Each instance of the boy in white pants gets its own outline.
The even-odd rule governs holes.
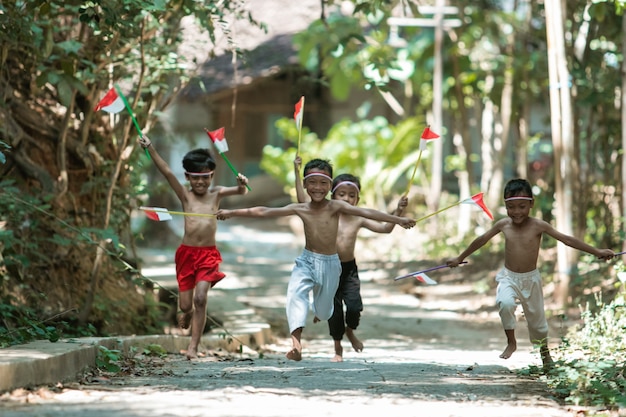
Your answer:
[[[592,254],[601,259],[609,260],[615,255],[612,250],[595,248],[574,237],[561,233],[547,222],[528,216],[534,204],[531,185],[524,179],[512,179],[504,187],[504,201],[508,216],[496,222],[490,230],[475,239],[458,257],[447,261],[447,266],[456,267],[468,256],[480,248],[499,233],[503,233],[505,238],[505,252],[504,267],[495,278],[498,283],[496,301],[507,340],[507,345],[500,358],[509,359],[516,349],[515,327],[516,323],[515,316],[516,300],[520,300],[527,321],[531,342],[539,345],[544,369],[549,370],[553,365],[548,346],[548,325],[545,317],[541,278],[537,266],[542,235],[546,234],[573,248]]]
[[[338,287],[341,267],[336,244],[340,214],[366,217],[375,220],[399,224],[406,229],[415,226],[415,220],[409,218],[395,216],[375,210],[355,207],[343,201],[327,199],[327,195],[331,191],[332,179],[332,167],[328,161],[314,158],[305,165],[303,184],[311,201],[304,203],[293,203],[279,208],[259,207],[231,210],[218,210],[217,217],[220,221],[233,217],[272,217],[296,215],[303,221],[305,240],[305,248],[301,256],[297,258],[288,287],[286,312],[289,324],[293,348],[285,355],[288,359],[298,361],[302,359],[301,335],[307,318],[309,303],[308,294],[313,291],[314,300],[312,306],[317,318],[321,320],[328,320],[333,312],[334,296]]]

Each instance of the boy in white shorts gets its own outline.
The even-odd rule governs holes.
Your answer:
[[[577,238],[561,233],[547,222],[528,216],[534,204],[531,185],[525,179],[512,179],[504,187],[504,201],[508,216],[496,222],[490,230],[478,237],[457,257],[447,261],[447,266],[456,267],[468,256],[480,248],[500,232],[505,236],[505,252],[504,267],[495,277],[498,283],[496,301],[507,340],[507,345],[500,358],[509,359],[516,349],[515,327],[516,323],[515,316],[516,300],[520,300],[527,321],[531,342],[539,345],[544,369],[548,370],[554,365],[548,348],[548,325],[545,317],[541,278],[536,266],[543,234],[546,234],[573,248],[583,251],[605,260],[611,259],[615,253],[609,249],[597,249]]]
[[[296,215],[304,222],[305,246],[303,253],[296,260],[288,287],[286,310],[293,347],[286,355],[288,359],[298,361],[302,359],[301,335],[306,322],[309,305],[309,293],[313,291],[314,300],[312,307],[317,319],[327,320],[332,316],[334,296],[338,287],[341,267],[336,244],[340,214],[360,216],[380,221],[398,224],[405,228],[412,228],[415,224],[415,220],[409,218],[395,216],[375,210],[355,207],[341,200],[329,200],[327,197],[332,185],[332,167],[328,161],[314,158],[305,165],[303,184],[311,201],[304,203],[293,203],[279,208],[259,207],[231,210],[218,210],[217,217],[220,221],[233,217],[272,217]]]

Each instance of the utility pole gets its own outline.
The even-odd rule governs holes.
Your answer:
[[[443,54],[444,30],[461,26],[462,22],[457,18],[447,19],[444,15],[458,15],[458,8],[446,6],[446,0],[436,0],[436,6],[419,6],[418,10],[422,15],[433,16],[428,18],[402,17],[394,17],[387,19],[390,27],[390,33],[398,35],[398,27],[434,27],[434,50],[433,99],[432,112],[430,124],[433,131],[441,135],[443,123],[442,119],[443,95]],[[426,201],[430,210],[437,210],[442,188],[443,166],[443,141],[437,139],[432,146],[432,167],[430,191],[426,197]]]

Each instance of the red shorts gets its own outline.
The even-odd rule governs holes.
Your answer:
[[[222,261],[221,255],[216,246],[206,247],[200,247],[180,245],[175,254],[176,274],[179,287],[179,291],[186,291],[194,289],[198,281],[206,281],[210,282],[212,287],[224,278],[225,274],[219,271],[219,265]]]

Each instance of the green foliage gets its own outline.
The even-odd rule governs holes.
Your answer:
[[[168,353],[166,349],[164,349],[161,345],[157,344],[147,344],[143,349],[142,353],[146,356],[154,356],[163,357],[167,356]]]
[[[588,304],[582,311],[582,326],[571,330],[563,342],[562,347],[555,352],[557,367],[546,376],[548,384],[567,401],[576,405],[599,406],[613,408],[626,407],[626,339],[623,334],[626,329],[626,305],[624,301],[624,291],[621,296],[617,297],[610,303],[603,303],[598,297],[596,301],[598,307],[592,311]]]
[[[324,20],[318,20],[312,23],[307,30],[295,35],[294,42],[298,47],[300,63],[312,73],[323,73],[322,82],[328,85],[333,96],[339,100],[347,100],[353,88],[369,90],[376,89],[387,92],[391,89],[390,84],[395,81],[406,82],[410,79],[416,86],[431,79],[430,71],[423,71],[424,67],[433,66],[428,63],[431,53],[425,53],[427,49],[432,47],[432,32],[420,33],[405,46],[398,47],[389,42],[389,28],[386,21],[390,13],[391,4],[384,2],[358,2],[352,16],[344,16],[340,14],[331,14]]]
[[[59,340],[62,329],[56,326],[48,325],[37,317],[37,312],[33,309],[28,307],[20,306],[16,299],[8,295],[0,298],[0,317],[4,318],[0,325],[0,348],[7,347],[13,345],[27,343],[34,340],[44,339],[54,342]],[[15,324],[14,328],[8,329],[7,323]]]
[[[10,149],[10,146],[6,143],[4,141],[0,140],[0,163],[2,164],[6,163],[6,156],[4,152],[1,150],[3,149],[5,150]]]
[[[333,166],[335,175],[348,172],[360,177],[362,187],[361,204],[385,210],[389,199],[392,195],[402,193],[406,185],[419,156],[420,135],[424,128],[423,120],[418,117],[408,118],[393,126],[384,117],[376,117],[370,120],[361,120],[355,123],[349,120],[344,120],[334,125],[323,141],[315,134],[304,129],[300,147],[304,166],[308,160],[315,158],[329,159]],[[293,161],[296,153],[296,148],[284,149],[267,145],[263,151],[261,166],[267,173],[284,184],[287,192],[293,191],[294,185]],[[297,137],[296,125],[289,119],[280,119],[276,125],[281,135],[286,138]],[[428,167],[428,151],[424,151],[420,168]]]
[[[118,373],[121,369],[120,365],[118,364],[123,358],[120,350],[110,349],[104,346],[100,345],[98,347],[98,352],[96,358],[96,368],[99,370],[108,372],[113,373]]]
[[[129,237],[129,208],[142,189],[135,168],[139,152],[131,152],[135,132],[128,133],[128,116],[125,111],[117,115],[93,114],[94,105],[113,84],[119,84],[126,95],[141,126],[149,127],[188,80],[193,68],[179,49],[182,39],[182,20],[191,17],[198,26],[198,36],[207,36],[207,53],[214,42],[216,29],[224,33],[234,51],[236,47],[225,23],[241,19],[261,27],[246,10],[244,2],[157,0],[19,0],[0,3],[0,81],[1,89],[0,164],[15,182],[0,178],[0,277],[3,281],[0,296],[10,295],[19,300],[14,306],[35,317],[48,317],[60,311],[81,311],[80,321],[91,320],[99,333],[110,324],[126,327],[125,331],[137,333],[157,323],[154,303],[142,306],[141,288],[134,288],[131,272],[134,268],[121,259],[125,249],[120,237]],[[15,319],[4,322],[10,332],[26,324]],[[96,258],[96,244],[106,256]],[[83,331],[73,322],[73,334]],[[101,275],[92,282],[92,269]],[[111,296],[112,287],[124,292]]]

